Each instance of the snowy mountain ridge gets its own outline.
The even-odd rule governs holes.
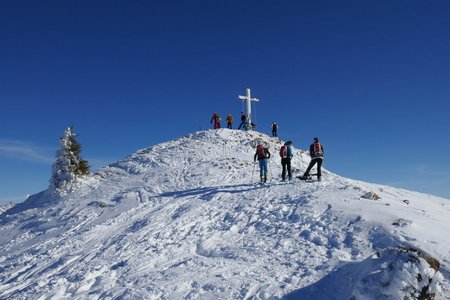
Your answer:
[[[13,202],[9,201],[10,202],[7,202],[0,204],[0,214],[11,208],[15,205]]]
[[[221,129],[198,132],[141,150],[100,170],[82,182],[76,191],[58,198],[48,190],[31,197],[0,215],[0,299],[233,299],[348,299],[353,296],[357,299],[395,299],[408,294],[407,283],[417,271],[435,278],[432,289],[442,299],[450,299],[450,245],[449,231],[450,202],[445,199],[405,190],[347,179],[325,170],[322,182],[295,181],[284,183],[279,181],[281,170],[278,151],[283,142],[260,133]],[[391,250],[399,246],[411,246],[429,253],[441,262],[440,272],[434,274],[431,269],[421,264],[407,272],[398,266],[396,274],[381,268],[389,257],[399,256]],[[269,167],[269,185],[258,184],[258,167],[253,161],[255,139],[268,144],[272,155]],[[295,149],[293,167],[298,174],[306,169],[309,159],[307,153]],[[374,274],[394,274],[399,282],[389,285]],[[377,201],[361,198],[366,192],[375,192],[382,197]],[[380,260],[373,256],[378,252],[382,254]]]

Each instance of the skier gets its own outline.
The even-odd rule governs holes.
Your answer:
[[[266,182],[267,180],[268,168],[267,164],[268,164],[267,160],[270,159],[271,155],[267,147],[263,147],[265,146],[261,144],[258,144],[256,148],[256,152],[254,156],[254,161],[255,163],[257,158],[259,160],[258,161],[260,169],[260,176],[261,182]]]
[[[287,170],[289,182],[292,178],[291,163],[292,156],[293,158],[292,142],[288,140],[280,149],[280,153],[282,168],[282,181],[285,181],[286,177],[286,168]]]
[[[324,150],[323,145],[319,143],[319,141],[317,137],[315,137],[313,142],[314,143],[310,145],[310,154],[311,160],[309,165],[303,176],[299,177],[301,179],[306,179],[310,177],[309,173],[313,166],[317,163],[317,177],[318,181],[321,181],[321,167],[323,162]]]
[[[244,130],[246,128],[247,118],[245,114],[243,113],[245,112],[241,112],[241,122],[238,128],[239,129],[241,129],[242,126],[244,126]]]
[[[227,127],[228,129],[232,129],[232,126],[233,118],[231,114],[229,114],[226,119],[227,123]]]
[[[210,121],[211,124],[214,120],[214,129],[217,129],[221,127],[220,124],[220,116],[218,115],[214,112],[212,117]]]
[[[277,133],[278,127],[277,123],[273,122],[271,127],[272,129],[272,137],[277,137]]]

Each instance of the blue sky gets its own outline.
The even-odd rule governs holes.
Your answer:
[[[122,158],[138,149],[210,127],[209,120],[214,110],[223,116],[231,112],[237,119],[243,107],[236,95],[245,93],[246,86],[251,86],[253,96],[260,98],[255,114],[258,130],[269,134],[271,121],[278,121],[280,138],[292,140],[297,148],[307,148],[316,135],[326,148],[325,168],[341,175],[366,181],[392,185],[450,198],[449,118],[450,82],[450,1],[239,1],[218,1],[11,1],[2,3],[0,17],[0,202],[8,200],[22,201],[27,194],[39,192],[47,187],[55,151],[59,145],[59,137],[68,125],[74,124],[83,148],[83,155],[95,169]]]

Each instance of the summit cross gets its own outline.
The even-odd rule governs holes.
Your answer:
[[[252,101],[257,102],[261,101],[260,100],[256,98],[251,98],[251,92],[250,88],[246,88],[246,96],[243,96],[239,95],[238,98],[242,100],[246,101],[247,113],[247,120],[248,128],[252,128],[252,123],[251,118],[252,114],[251,109],[251,103]]]

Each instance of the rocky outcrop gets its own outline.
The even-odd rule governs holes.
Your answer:
[[[351,299],[380,299],[393,296],[398,299],[434,300],[436,296],[440,291],[439,283],[443,277],[439,272],[440,265],[439,261],[427,253],[421,250],[409,247],[398,247],[396,248],[389,248],[381,252],[376,253],[371,263],[374,268],[362,278],[355,288]]]
[[[373,192],[367,192],[367,193],[361,196],[361,198],[373,200],[378,200],[382,198],[377,194]]]

